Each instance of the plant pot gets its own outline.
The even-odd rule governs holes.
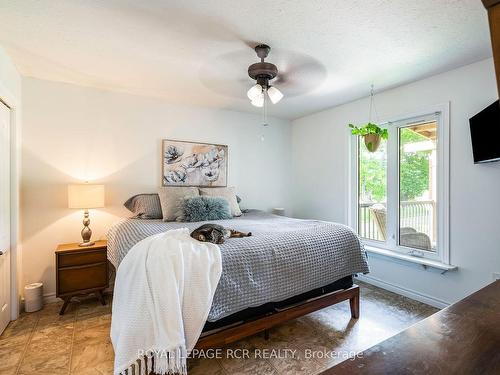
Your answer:
[[[381,136],[378,134],[368,134],[364,136],[364,142],[369,152],[373,152],[377,151],[381,141]]]

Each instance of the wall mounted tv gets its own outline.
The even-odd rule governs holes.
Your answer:
[[[470,127],[474,161],[474,163],[482,163],[500,161],[500,139],[498,135],[500,128],[500,105],[498,100],[485,109],[469,119]]]

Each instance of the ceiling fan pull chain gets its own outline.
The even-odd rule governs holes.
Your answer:
[[[263,90],[264,97],[263,112],[262,111],[263,117],[262,130],[261,137],[261,141],[264,142],[265,140],[265,131],[269,124],[268,125],[267,116],[267,109],[268,101],[266,93],[266,89]]]
[[[263,125],[264,127],[268,126],[268,120],[267,116],[268,104],[267,92],[267,88],[264,88],[264,118]]]

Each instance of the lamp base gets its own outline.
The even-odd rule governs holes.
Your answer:
[[[78,247],[79,246],[82,247],[86,247],[95,245],[95,242],[93,241],[89,241],[91,242],[83,242],[79,243]]]
[[[95,242],[90,240],[92,235],[92,231],[89,226],[90,222],[89,215],[87,208],[84,212],[84,216],[83,223],[84,227],[81,232],[82,239],[83,241],[78,245],[81,247],[86,247],[91,246],[95,244]]]

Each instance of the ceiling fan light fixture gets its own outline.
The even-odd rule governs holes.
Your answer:
[[[269,84],[270,81],[276,78],[278,74],[278,70],[277,66],[269,62],[264,61],[271,49],[268,45],[261,44],[253,48],[261,61],[256,63],[251,64],[248,68],[248,74],[250,78],[256,81],[256,84],[247,91],[247,95],[253,105],[257,107],[263,107],[267,98],[274,104],[278,103],[284,96],[281,91]]]
[[[275,104],[279,102],[283,97],[284,96],[281,92],[281,91],[276,88],[272,86],[271,86],[267,89],[267,93],[272,103]]]
[[[261,94],[251,101],[251,104],[257,107],[263,107],[264,105],[264,93],[262,92]]]
[[[261,95],[263,91],[263,87],[259,84],[256,84],[250,88],[247,93],[247,97],[252,101],[256,99]]]

